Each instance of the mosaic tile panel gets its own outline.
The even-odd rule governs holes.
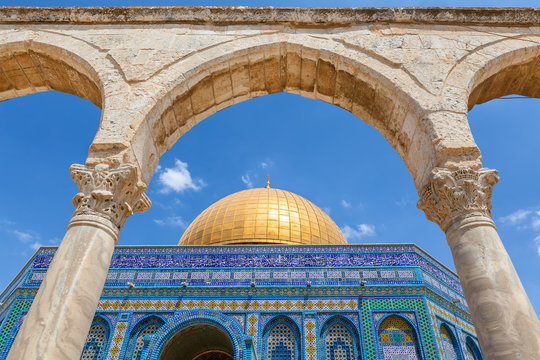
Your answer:
[[[144,337],[154,335],[159,329],[162,326],[154,323],[147,326],[142,329],[137,336],[133,349],[133,352],[130,358],[132,360],[140,360],[143,352],[144,346]]]
[[[253,337],[253,348],[258,349],[258,353],[260,354],[260,350],[257,346],[259,337],[259,314],[257,313],[248,313],[246,316],[246,326],[247,328],[246,333],[251,336]]]
[[[32,301],[30,300],[17,300],[14,304],[3,324],[0,333],[0,359],[5,359],[14,340],[14,331],[26,312],[30,308]]]
[[[126,337],[126,331],[128,328],[128,319],[124,320],[119,319],[116,324],[111,341],[111,345],[110,345],[108,354],[107,355],[107,360],[118,360],[124,341]]]
[[[282,312],[305,310],[320,310],[346,311],[357,310],[358,306],[357,301],[353,299],[318,299],[316,298],[305,301],[302,299],[265,299],[248,300],[214,299],[199,299],[195,298],[191,299],[186,298],[180,299],[105,299],[101,298],[97,308],[98,311],[157,311],[180,310],[207,309],[222,311],[284,311]]]
[[[435,335],[436,342],[441,359],[444,359],[444,354],[443,343],[440,335],[439,328],[440,321],[438,321],[438,318],[442,318],[449,323],[456,325],[471,334],[476,335],[473,325],[456,316],[453,312],[448,311],[431,301],[427,300],[427,304],[430,317],[430,321],[432,328],[432,330]]]
[[[462,360],[460,353],[459,347],[455,341],[455,337],[450,333],[453,330],[449,330],[446,326],[442,325],[440,327],[440,335],[443,349],[444,353],[444,360]]]
[[[378,338],[378,329],[376,329],[376,324],[372,316],[373,314],[385,312],[387,314],[396,313],[394,314],[407,313],[415,313],[417,318],[417,332],[419,336],[419,342],[423,347],[424,355],[427,359],[432,360],[440,359],[433,337],[432,329],[429,317],[425,307],[424,298],[375,297],[362,299],[360,312],[361,311],[363,342],[363,349],[365,353],[363,358],[368,359],[378,359],[378,351],[377,346],[374,340]]]
[[[383,320],[379,327],[379,331],[378,338],[384,360],[421,360],[421,354],[415,330],[413,328],[407,321],[400,317],[392,315]]]
[[[303,326],[304,336],[304,344],[305,360],[317,360],[317,336],[316,331],[317,327],[316,322],[316,315],[313,313],[305,313],[304,316]]]

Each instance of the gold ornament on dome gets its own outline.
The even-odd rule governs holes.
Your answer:
[[[257,188],[245,190],[232,194],[216,202],[201,213],[190,225],[181,238],[178,245],[217,245],[240,244],[277,244],[300,245],[335,244],[348,244],[339,228],[325,212],[308,200],[298,195],[285,190],[270,188],[268,183],[266,188]]]

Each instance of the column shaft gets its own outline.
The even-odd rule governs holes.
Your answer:
[[[454,261],[479,339],[486,360],[497,360],[540,359],[540,324],[511,261],[494,227],[489,225],[492,219],[471,217],[453,226],[447,233],[448,241],[453,255]]]
[[[79,191],[73,199],[75,211],[61,244],[57,251],[28,313],[8,355],[8,360],[75,360],[80,358],[106,279],[114,248],[118,240],[121,229],[127,218],[135,212],[142,212],[150,208],[151,203],[144,193],[146,185],[138,181],[137,167],[129,165],[122,165],[116,168],[111,168],[105,164],[100,164],[92,168],[80,165],[73,165],[70,170],[73,179],[79,187]]]
[[[89,215],[71,223],[53,259],[29,312],[26,317],[7,358],[9,360],[31,359],[42,360],[79,359],[105,282],[115,244],[118,238],[118,231],[112,232],[111,224],[102,218]]]

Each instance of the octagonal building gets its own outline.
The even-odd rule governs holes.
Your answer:
[[[189,226],[176,246],[118,246],[114,252],[106,283],[81,358],[85,360],[159,360],[256,360],[355,360],[359,359],[410,360],[416,359],[435,360],[478,360],[482,358],[472,321],[456,274],[418,247],[411,244],[348,244],[340,229],[324,211],[302,196],[283,190],[270,188],[269,183],[266,188],[244,190],[225,197],[204,210]],[[42,247],[1,295],[0,359],[5,359],[56,251],[55,247]]]

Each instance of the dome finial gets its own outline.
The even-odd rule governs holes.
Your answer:
[[[266,187],[267,189],[270,188],[270,184],[269,175],[267,176],[267,180]]]

